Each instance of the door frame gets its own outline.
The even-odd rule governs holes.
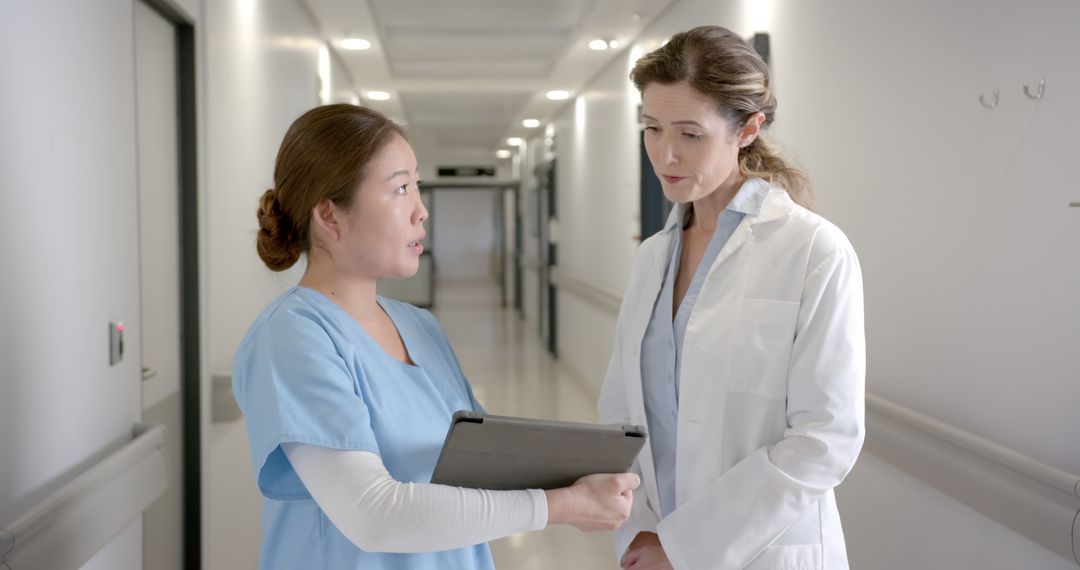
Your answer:
[[[642,242],[661,230],[662,230],[673,205],[664,195],[658,176],[655,172],[648,156],[644,142],[644,133],[639,139],[640,189],[639,193],[640,219],[640,232],[638,236],[638,243]],[[639,117],[641,108],[639,104]]]
[[[553,158],[536,166],[535,174],[538,181],[537,189],[539,193],[537,210],[539,234],[539,256],[540,262],[539,279],[540,333],[548,351],[553,357],[557,357],[557,288],[552,282],[551,276],[553,269],[557,267],[558,236],[553,243],[551,236],[551,221],[557,219],[557,195],[556,172],[557,159]]]
[[[183,477],[181,482],[183,493],[183,567],[189,570],[199,570],[202,564],[201,411],[200,291],[197,140],[196,53],[195,23],[168,0],[136,0],[149,7],[174,26],[176,42],[178,163],[178,192],[180,241],[181,341],[181,398],[183,437]]]
[[[521,263],[520,240],[520,219],[519,214],[516,210],[517,198],[520,186],[518,182],[502,182],[490,181],[469,183],[465,182],[454,182],[436,181],[423,184],[422,190],[430,192],[429,218],[435,216],[437,190],[463,189],[470,190],[494,190],[500,206],[502,205],[503,195],[504,190],[513,190],[515,197],[515,214],[514,231],[516,235],[514,257],[514,273],[515,309],[524,310],[520,305],[520,279]],[[496,233],[498,240],[496,247],[499,252],[506,253],[506,233],[505,228],[496,228]],[[432,257],[431,288],[433,303],[435,295],[435,277],[437,273],[436,262]],[[506,289],[505,277],[499,280],[500,292],[504,305],[509,293]],[[437,246],[437,236],[432,225],[428,232],[433,250]],[[498,213],[500,221],[503,214],[501,206]]]

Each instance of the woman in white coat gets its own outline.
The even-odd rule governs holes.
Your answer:
[[[805,176],[793,168],[761,137],[777,109],[765,62],[737,35],[714,25],[683,32],[637,62],[630,77],[642,93],[645,147],[667,198],[676,204],[666,227],[639,247],[618,320],[614,351],[600,398],[599,411],[603,422],[648,424],[649,441],[635,465],[644,481],[635,494],[631,518],[614,534],[623,569],[847,569],[846,550],[833,490],[854,465],[863,442],[865,355],[861,274],[856,254],[841,230],[807,208],[809,186]]]

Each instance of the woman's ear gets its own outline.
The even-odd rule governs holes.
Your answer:
[[[341,240],[341,227],[338,215],[338,210],[331,200],[325,199],[317,203],[312,211],[312,229],[320,234],[323,239],[335,242]]]
[[[762,126],[765,120],[765,114],[759,111],[750,117],[740,132],[739,137],[739,147],[745,147],[753,143],[759,135]]]

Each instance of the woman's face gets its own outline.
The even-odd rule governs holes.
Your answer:
[[[368,164],[352,205],[347,211],[334,206],[341,233],[339,253],[334,260],[341,270],[371,278],[397,278],[413,276],[417,271],[425,232],[423,225],[429,214],[420,198],[417,160],[413,151],[404,138],[395,134]]]
[[[738,157],[742,133],[733,132],[732,125],[720,114],[715,105],[685,82],[667,85],[651,82],[642,92],[642,111],[644,122],[644,144],[652,166],[660,180],[665,196],[674,203],[686,203],[704,198],[727,182],[735,183],[739,180]]]

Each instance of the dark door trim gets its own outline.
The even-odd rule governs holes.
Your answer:
[[[639,139],[640,175],[640,216],[641,224],[639,242],[643,241],[662,229],[673,205],[665,197],[657,175],[654,170],[648,157],[643,136]]]
[[[200,291],[198,197],[196,74],[196,50],[194,22],[167,0],[140,0],[175,26],[177,53],[177,97],[180,236],[181,288],[181,396],[183,436],[183,550],[184,554],[183,567],[189,570],[200,570],[202,561],[201,425],[200,386],[201,355],[200,348]]]

